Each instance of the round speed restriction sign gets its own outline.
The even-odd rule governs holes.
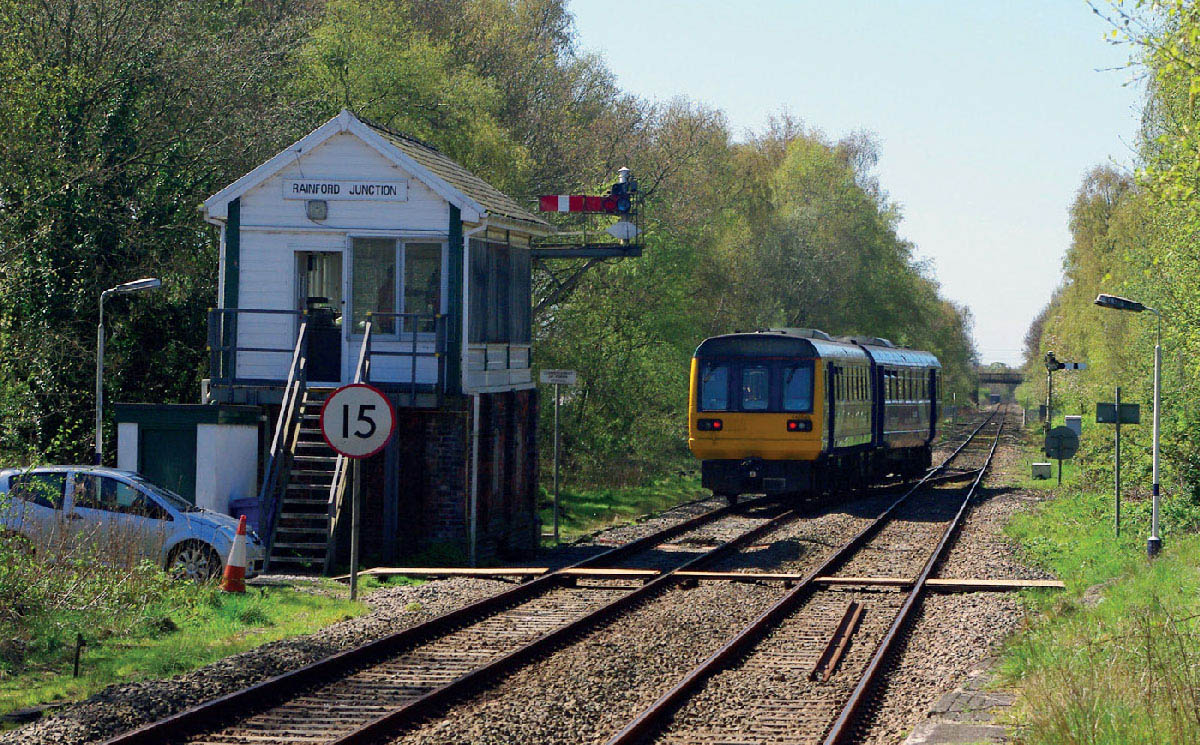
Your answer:
[[[320,427],[324,438],[331,448],[346,457],[357,459],[370,457],[383,449],[393,434],[396,418],[392,404],[382,392],[367,384],[357,383],[341,387],[329,395],[322,408],[320,418]]]

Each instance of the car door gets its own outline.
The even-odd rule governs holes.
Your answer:
[[[66,472],[31,471],[12,475],[9,480],[10,511],[14,529],[28,537],[39,550],[57,551],[61,546],[65,530],[64,507]]]
[[[153,497],[140,487],[111,476],[101,476],[101,492],[107,509],[116,515],[113,519],[114,530],[122,540],[139,547],[141,558],[158,561],[168,534],[172,527],[172,516]]]
[[[102,561],[111,562],[121,551],[121,547],[114,545],[113,529],[116,515],[105,506],[101,492],[101,476],[85,471],[74,472],[71,481],[71,498],[67,516],[69,533],[74,543],[82,548],[96,551]]]
[[[75,523],[77,537],[97,548],[103,560],[119,564],[130,565],[144,559],[157,561],[171,518],[165,510],[140,489],[111,475],[80,472],[75,475],[72,493],[74,512],[82,518]]]

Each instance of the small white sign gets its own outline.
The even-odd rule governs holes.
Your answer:
[[[622,220],[607,228],[606,232],[619,240],[629,240],[637,236],[638,230],[632,222]]]
[[[372,181],[324,179],[283,180],[283,198],[301,200],[350,201],[407,201],[408,182],[404,180]]]
[[[569,385],[576,385],[577,379],[577,374],[575,370],[568,370],[552,369],[550,370],[542,370],[540,373],[540,382],[544,384]]]
[[[1083,370],[1087,368],[1087,364],[1084,362],[1068,362],[1063,364],[1063,369],[1072,370]]]
[[[382,392],[370,385],[358,383],[341,387],[330,394],[322,408],[320,418],[320,427],[324,438],[331,448],[348,458],[367,458],[377,453],[385,447],[392,435],[395,427],[396,417],[392,404]]]

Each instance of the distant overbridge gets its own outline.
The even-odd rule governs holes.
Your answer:
[[[998,370],[990,368],[977,368],[978,381],[980,385],[1019,385],[1025,381],[1023,372],[1016,370]]]

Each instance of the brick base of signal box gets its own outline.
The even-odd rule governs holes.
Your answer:
[[[364,565],[389,564],[421,553],[445,563],[466,559],[469,541],[472,476],[473,406],[471,396],[448,398],[440,409],[432,410],[397,408],[396,438],[383,452],[363,462],[362,552]],[[498,558],[516,558],[533,552],[538,547],[540,532],[536,503],[538,463],[536,432],[538,417],[538,395],[536,389],[480,395],[477,489],[477,547],[479,563]],[[338,553],[341,561],[348,561],[349,493],[339,528]]]

